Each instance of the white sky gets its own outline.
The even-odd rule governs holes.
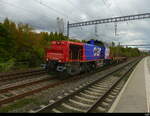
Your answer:
[[[150,0],[0,0],[0,21],[3,21],[5,17],[7,17],[17,23],[21,23],[20,22],[29,24],[37,30],[48,31],[53,31],[53,32],[58,30],[56,19],[58,17],[63,18],[65,22],[65,28],[66,26],[66,22],[69,20],[71,23],[76,22],[91,20],[97,19],[108,18],[116,16],[130,15],[134,14],[143,13],[150,13]],[[143,20],[131,21],[120,23],[118,23],[117,37],[114,36],[114,23],[98,25],[98,39],[101,40],[109,42],[113,41],[117,42],[115,43],[121,42],[121,44],[150,44],[150,19],[145,19]],[[71,29],[70,32],[70,36],[75,38],[84,39],[89,39],[94,37],[94,26],[86,26],[86,27],[79,28],[81,27]]]

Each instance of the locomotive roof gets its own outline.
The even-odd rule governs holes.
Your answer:
[[[52,44],[57,44],[55,43],[62,44],[71,44],[78,45],[82,45],[86,44],[90,46],[96,46],[98,45],[95,45],[87,43],[78,42],[68,41],[63,40],[61,41],[52,41],[51,40]],[[99,47],[104,47],[106,46],[97,46]]]
[[[83,45],[85,43],[79,42],[67,41],[64,40],[60,41],[52,41],[52,44],[55,44],[61,42],[59,43],[70,44]]]

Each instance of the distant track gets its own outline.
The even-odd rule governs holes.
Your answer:
[[[21,85],[11,87],[3,89],[0,90],[0,93],[3,94],[1,93],[11,94],[15,92],[10,92],[10,90],[21,89],[19,88],[26,89],[26,86],[28,89],[31,85],[32,86],[34,87],[32,88],[34,89],[30,88],[33,90],[31,90],[21,93],[23,92],[21,92],[18,94],[8,97],[5,98],[5,97],[0,100],[0,106],[4,104],[6,104],[10,102],[12,102],[16,100],[18,100],[24,97],[32,95],[36,93],[38,93],[44,90],[54,87],[58,86],[70,81],[75,80],[80,78],[78,77],[79,78],[74,78],[62,80],[58,80],[57,78],[52,78],[39,81],[31,82],[33,83],[28,83]],[[43,82],[48,82],[49,84],[42,85],[42,83],[45,83]],[[1,98],[1,95],[0,96]]]
[[[43,82],[53,80],[57,78],[52,77],[54,78],[50,77],[52,78],[48,77],[48,78],[37,80],[30,82],[22,84],[19,84],[15,86],[7,87],[3,89],[0,89],[0,94],[8,92],[11,90],[18,89],[19,88],[23,88],[29,86],[27,87],[32,86],[35,84],[39,84]]]
[[[8,80],[12,79],[16,79],[20,78],[25,77],[36,75],[46,74],[45,73],[47,72],[43,69],[37,69],[35,70],[22,71],[20,72],[10,73],[0,74],[0,82],[8,81]]]

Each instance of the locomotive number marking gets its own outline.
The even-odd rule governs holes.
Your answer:
[[[94,56],[100,56],[101,48],[99,48],[95,47],[93,51],[94,52]]]

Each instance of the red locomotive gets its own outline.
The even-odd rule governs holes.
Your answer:
[[[106,64],[111,64],[112,62],[116,62],[126,60],[126,57],[110,57],[110,49],[104,46],[101,46],[95,45],[94,40],[92,40],[87,43],[76,42],[66,41],[52,41],[50,47],[45,50],[46,69],[47,69],[48,72],[54,72],[72,75],[78,74],[81,72],[89,72],[94,70]]]
[[[109,48],[108,48],[104,46],[100,46],[94,45],[94,43],[92,40],[90,44],[77,42],[65,41],[52,41],[50,47],[45,50],[45,57],[47,64],[46,62],[46,67],[49,72],[64,72],[70,75],[73,75],[78,74],[78,73],[87,71],[86,72],[94,70],[99,67],[103,65],[105,61],[110,61],[111,59],[109,56]]]

